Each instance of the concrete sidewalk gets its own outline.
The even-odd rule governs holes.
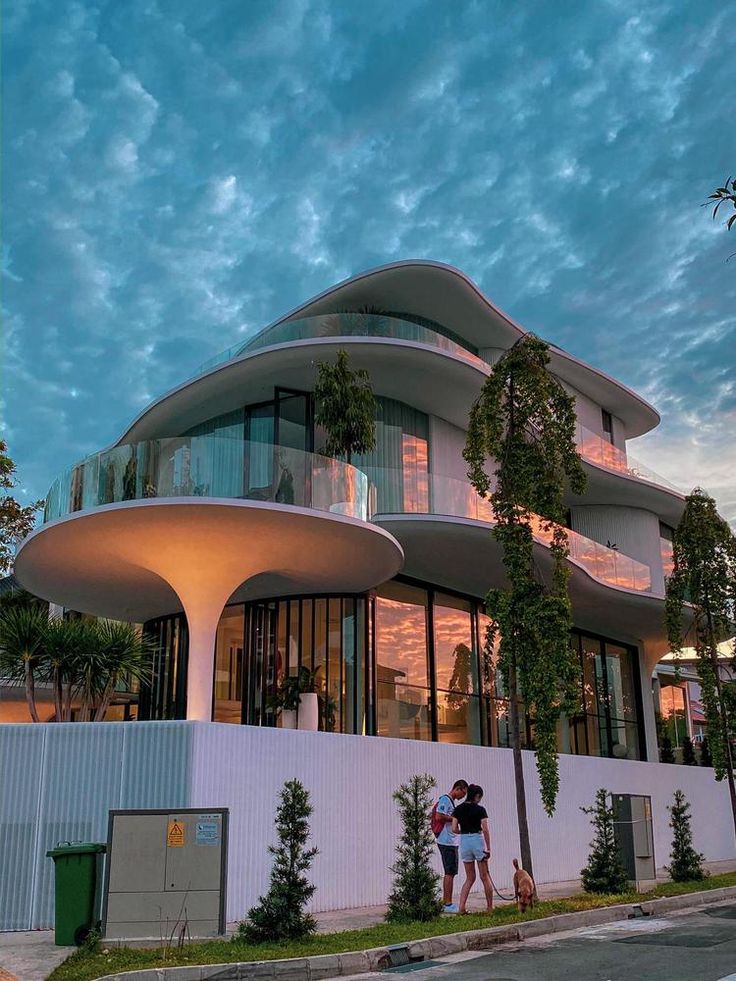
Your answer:
[[[0,933],[0,981],[45,981],[48,974],[74,951],[74,947],[55,947],[53,930],[24,932]],[[362,929],[381,923],[386,911],[385,905],[319,913],[315,914],[318,924],[318,932],[323,933]],[[579,879],[570,881],[539,885],[538,892],[541,900],[569,897],[581,892]],[[708,870],[715,875],[736,870],[736,860],[716,863],[707,863]],[[485,909],[482,893],[472,892],[467,908],[472,911]],[[235,933],[238,923],[230,923],[228,927],[228,934]],[[495,902],[501,906],[503,902],[496,897]],[[456,899],[462,876],[459,877]],[[507,892],[505,886],[499,890],[503,893]],[[665,876],[659,881],[667,881]]]

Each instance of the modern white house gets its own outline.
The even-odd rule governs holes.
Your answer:
[[[386,894],[394,826],[390,817],[378,832],[364,800],[390,813],[392,789],[411,772],[432,771],[441,783],[467,773],[486,786],[496,830],[499,882],[507,881],[517,848],[504,690],[480,668],[485,593],[504,582],[500,551],[492,536],[491,506],[470,487],[462,454],[469,411],[496,359],[525,332],[456,268],[412,259],[359,274],[322,293],[212,361],[146,408],[111,447],[69,467],[49,490],[43,524],[23,542],[14,571],[24,587],[56,604],[93,614],[143,623],[161,645],[150,684],[131,713],[148,724],[11,726],[5,736],[33,747],[40,796],[52,757],[67,766],[55,742],[67,740],[85,766],[117,769],[108,794],[91,789],[84,833],[93,833],[106,809],[146,800],[149,806],[230,806],[233,810],[229,917],[236,917],[266,884],[268,816],[280,780],[296,774],[313,790],[318,821],[317,909],[381,903]],[[579,450],[588,479],[587,493],[569,497],[570,585],[575,627],[572,640],[581,662],[581,714],[559,723],[562,784],[558,818],[545,818],[531,789],[539,882],[576,878],[587,851],[587,820],[579,811],[599,788],[652,795],[657,866],[665,864],[669,848],[666,805],[678,785],[709,818],[708,841],[695,841],[713,862],[734,857],[727,795],[708,770],[659,765],[651,684],[653,668],[667,650],[663,626],[664,582],[672,559],[672,532],[683,510],[683,495],[630,457],[627,443],[658,426],[658,412],[628,387],[553,345],[550,368],[576,400]],[[313,392],[318,365],[344,349],[352,367],[368,369],[378,403],[376,450],[347,463],[320,455],[324,435],[314,424]],[[272,701],[283,680],[302,665],[315,674],[320,732],[288,732]],[[375,843],[362,855],[341,843],[340,821]],[[17,922],[41,924],[45,899],[30,899]],[[540,572],[550,569],[548,544],[541,530],[536,545]],[[174,753],[166,781],[151,775]],[[353,870],[336,884],[335,867]],[[36,848],[47,840],[36,826]]]

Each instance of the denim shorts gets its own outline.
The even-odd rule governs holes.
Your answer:
[[[485,843],[482,833],[475,833],[473,834],[462,834],[460,838],[460,857],[463,862],[483,861],[486,857],[485,852]]]

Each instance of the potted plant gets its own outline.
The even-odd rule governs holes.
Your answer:
[[[276,692],[269,700],[269,707],[281,716],[281,727],[287,729],[299,729],[313,731],[318,730],[319,715],[318,698],[315,685],[314,673],[303,665],[295,675],[287,675],[280,684]]]

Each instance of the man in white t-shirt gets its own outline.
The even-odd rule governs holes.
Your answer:
[[[444,873],[443,880],[443,913],[458,913],[458,906],[453,901],[454,880],[458,871],[458,856],[459,836],[452,832],[452,819],[457,802],[465,798],[468,788],[468,783],[464,780],[456,780],[450,792],[440,796],[436,804],[435,811],[436,817],[444,820],[444,825],[436,837],[437,844],[441,855]]]

